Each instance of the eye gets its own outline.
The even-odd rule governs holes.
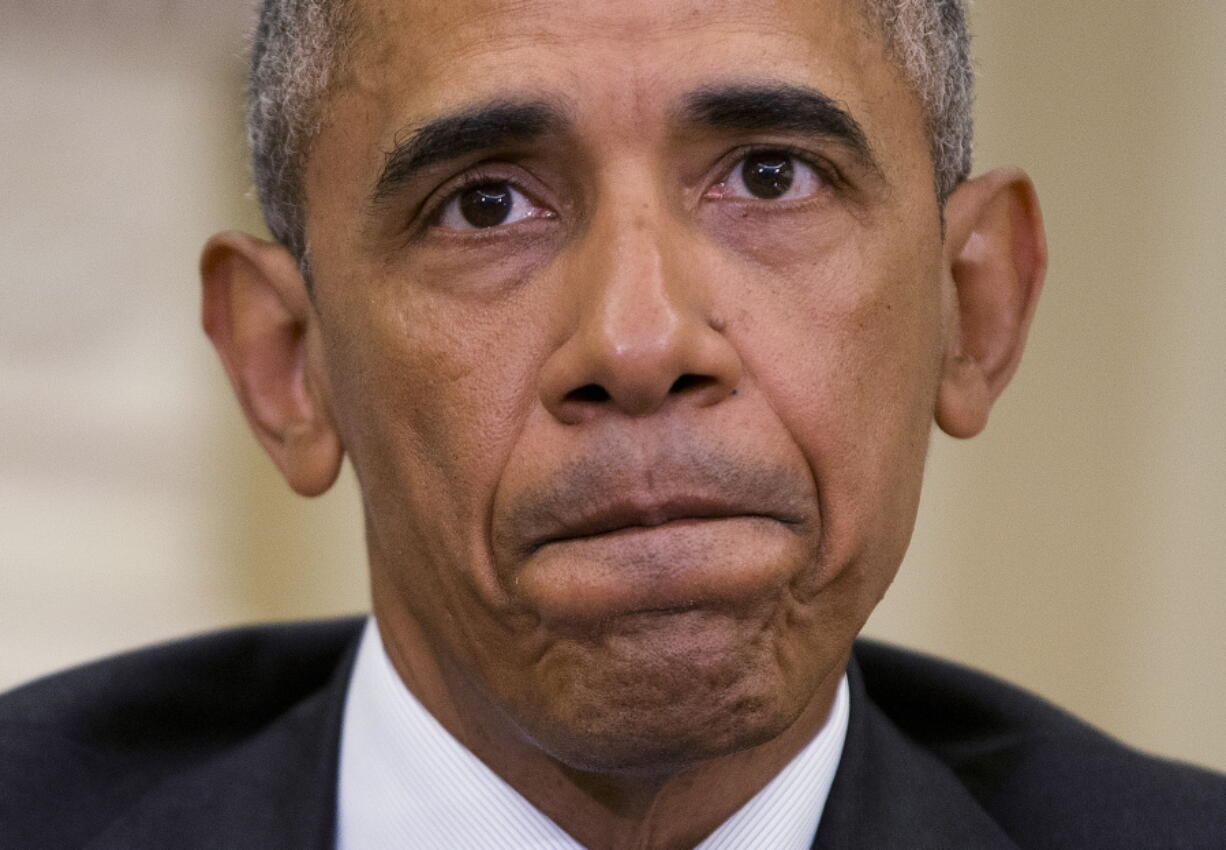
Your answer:
[[[705,196],[709,198],[731,198],[765,200],[794,200],[803,199],[817,193],[827,183],[816,169],[797,156],[784,150],[758,150],[748,154],[738,161],[724,179],[709,189]]]
[[[435,221],[436,226],[459,231],[482,230],[515,223],[526,219],[554,217],[553,211],[535,204],[525,195],[506,181],[487,180],[469,185],[456,191],[445,203],[439,212]]]

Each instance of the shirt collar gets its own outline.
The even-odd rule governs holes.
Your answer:
[[[406,688],[389,660],[372,617],[366,624],[350,682],[342,724],[338,790],[337,850],[462,847],[480,850],[513,847],[534,850],[583,850],[578,843],[455,739]],[[769,783],[702,842],[695,850],[724,850],[747,847],[770,847],[782,850],[806,850],[811,846],[840,758],[848,726],[849,708],[847,677],[842,678],[830,717],[821,731]]]

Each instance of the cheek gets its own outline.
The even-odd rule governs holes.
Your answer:
[[[344,317],[344,326],[332,329],[329,360],[341,435],[363,486],[371,530],[399,550],[411,549],[434,560],[472,560],[481,550],[489,501],[533,394],[531,349],[521,337],[520,309],[513,297],[493,309],[485,304],[469,303],[393,283],[368,285],[366,294],[347,297],[330,307],[329,314]]]
[[[741,312],[748,338],[757,339],[751,369],[766,398],[807,459],[816,483],[822,516],[822,582],[859,561],[880,572],[901,557],[913,524],[938,378],[941,343],[936,262],[920,251],[887,251],[881,244],[858,248],[851,240],[829,246],[820,263],[763,266],[760,291],[771,290],[770,302]]]

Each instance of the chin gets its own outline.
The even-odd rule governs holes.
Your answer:
[[[797,654],[778,651],[779,636],[760,621],[749,621],[710,611],[641,615],[610,625],[596,638],[560,641],[542,661],[537,691],[544,703],[528,713],[542,722],[523,724],[533,741],[557,760],[574,769],[598,773],[634,775],[675,772],[696,763],[761,745],[788,729],[804,708],[817,684],[808,671],[785,667],[779,660]]]

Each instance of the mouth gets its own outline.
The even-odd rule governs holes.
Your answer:
[[[563,522],[558,529],[533,541],[528,548],[528,555],[554,544],[597,538],[681,523],[696,523],[725,519],[747,519],[774,520],[786,526],[798,525],[801,519],[762,511],[749,506],[722,499],[699,496],[678,496],[667,499],[638,501],[626,500],[593,508]]]
[[[550,628],[605,629],[643,617],[681,629],[694,620],[675,613],[699,610],[740,617],[775,606],[798,575],[813,568],[822,526],[816,488],[802,465],[755,457],[745,451],[711,445],[700,434],[684,441],[673,434],[666,443],[601,444],[599,451],[539,475],[533,485],[517,489],[494,515],[491,532],[499,580],[507,596]]]

